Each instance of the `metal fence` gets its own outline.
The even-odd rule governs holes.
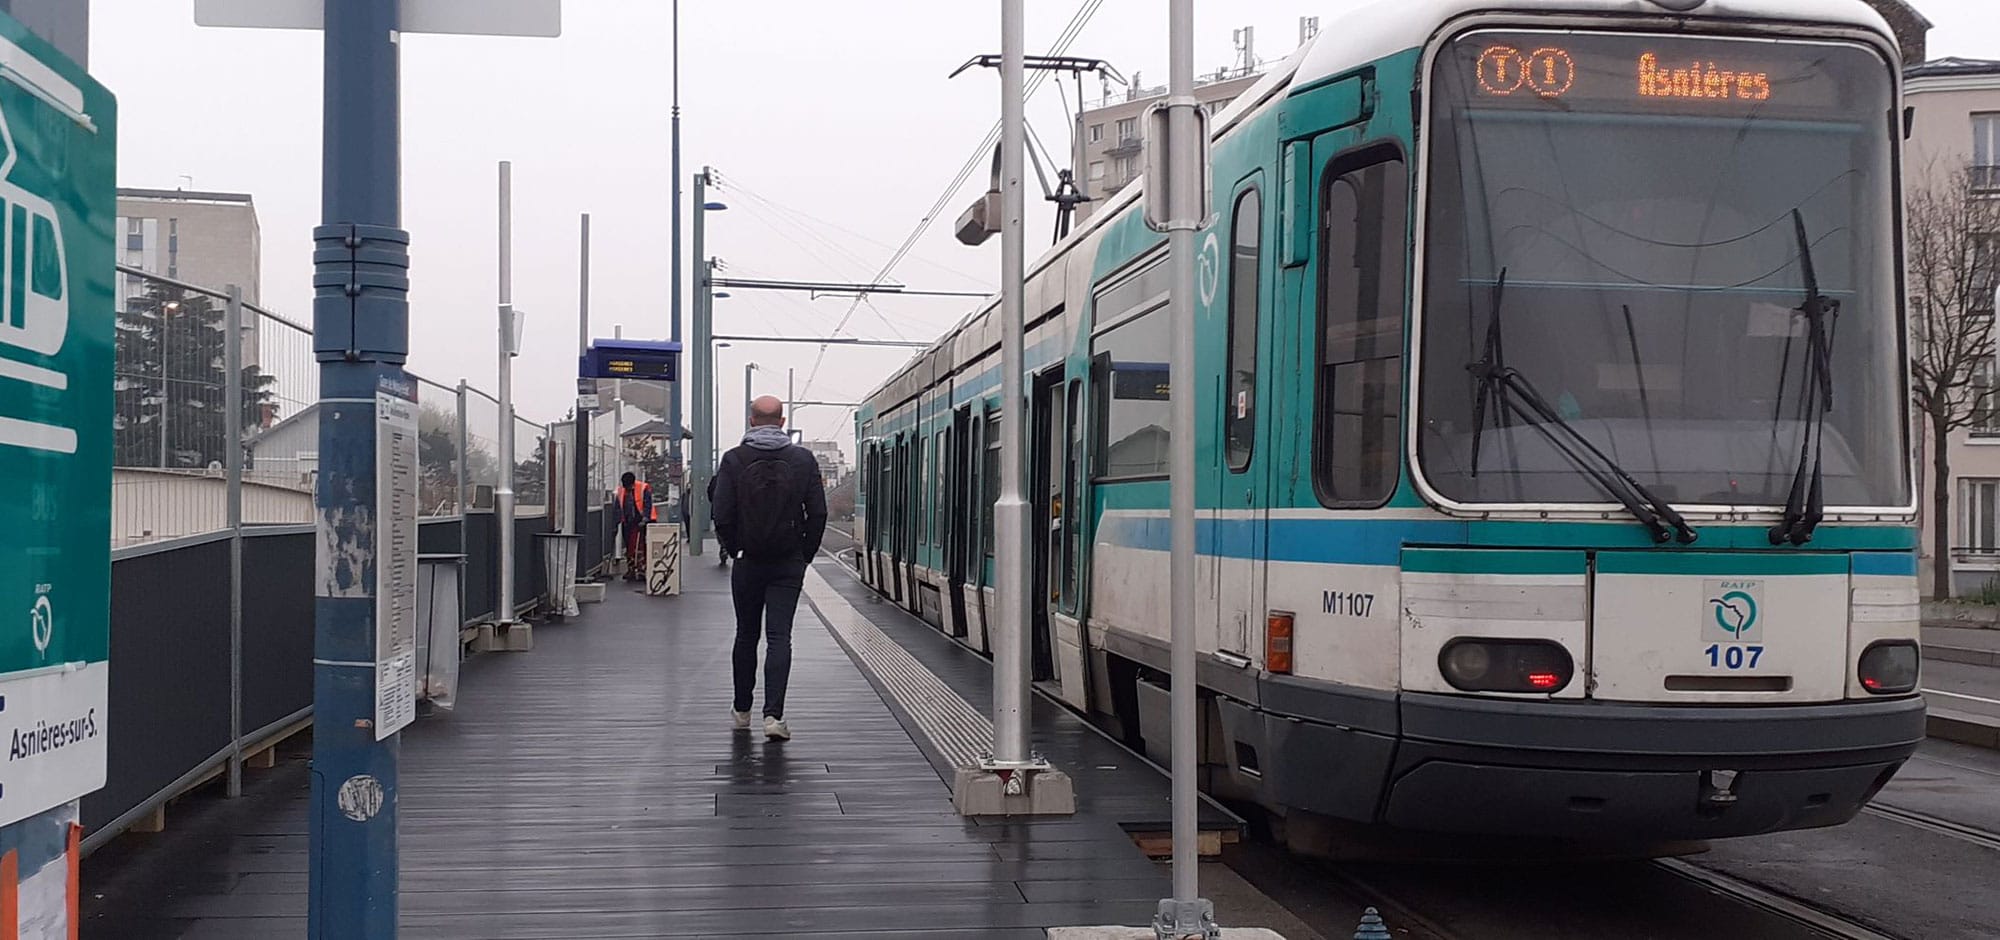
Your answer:
[[[112,657],[122,665],[112,679],[108,720],[127,731],[112,738],[108,786],[83,800],[87,852],[161,810],[169,800],[217,776],[238,781],[245,758],[311,721],[314,587],[313,506],[318,466],[318,366],[309,329],[256,305],[229,303],[229,293],[120,266],[115,373],[112,606]],[[522,613],[537,606],[547,589],[535,536],[554,527],[547,494],[566,491],[569,476],[553,474],[559,429],[516,418],[517,559],[513,571],[498,570],[497,527],[489,496],[501,473],[497,442],[502,412],[494,398],[461,382],[451,387],[413,374],[419,387],[420,553],[463,556],[461,622],[476,623],[493,613],[500,578],[511,578]],[[589,536],[586,568],[602,565],[611,545],[601,499],[617,463],[613,447],[593,442],[592,509],[574,528]],[[232,490],[227,470],[233,446],[242,457],[242,486]]]
[[[227,449],[234,438],[243,455],[242,517],[249,524],[310,524],[319,460],[318,392],[319,368],[308,327],[246,302],[240,313],[240,386],[229,383],[229,293],[122,266],[116,339],[112,545],[120,548],[228,529]],[[460,516],[468,509],[490,509],[499,480],[499,403],[492,395],[462,382],[453,387],[410,373],[418,381],[421,515],[430,518]],[[513,479],[519,506],[543,516],[553,481],[548,460],[552,429],[517,417]],[[610,488],[596,485],[612,469],[593,466],[592,485],[600,493]],[[607,445],[594,451],[615,461],[615,448]]]

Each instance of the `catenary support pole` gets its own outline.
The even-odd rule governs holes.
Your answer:
[[[691,246],[690,256],[695,278],[693,305],[692,343],[682,352],[691,364],[687,377],[691,387],[689,403],[694,428],[690,461],[684,472],[690,509],[690,532],[688,554],[701,556],[709,523],[706,484],[711,472],[710,455],[715,434],[710,401],[713,395],[712,346],[707,309],[710,278],[704,240],[707,170],[705,166],[693,179]]]
[[[1194,619],[1195,549],[1195,356],[1195,230],[1204,223],[1201,147],[1193,78],[1193,0],[1169,0],[1170,48],[1166,180],[1147,179],[1147,198],[1166,198],[1171,282],[1170,429],[1170,691],[1173,896],[1161,903],[1155,929],[1162,938],[1219,937],[1210,903],[1199,897],[1197,834],[1196,673]]]
[[[592,493],[590,474],[590,434],[591,412],[579,402],[574,419],[573,450],[573,484],[572,523],[565,530],[581,536],[586,530],[586,521]],[[579,356],[586,354],[589,346],[590,214],[583,213],[580,220],[580,260],[578,325],[579,331]],[[588,573],[587,553],[580,548],[575,554],[575,571],[579,581]],[[596,388],[593,380],[589,387]]]
[[[244,392],[242,382],[243,305],[241,288],[233,283],[228,287],[224,330],[225,388],[225,462],[227,478],[227,522],[230,533],[230,560],[231,610],[230,616],[231,752],[225,783],[226,797],[237,798],[242,792],[243,730],[243,464]]]
[[[1029,578],[1027,544],[1029,507],[1022,488],[1029,423],[1023,386],[1023,356],[1025,249],[1023,172],[1025,140],[1024,96],[1025,85],[1023,0],[1002,0],[1002,195],[1003,239],[1001,288],[1002,388],[1002,452],[999,493],[995,506],[997,581],[996,601],[1000,636],[994,651],[994,681],[995,765],[1021,768],[1028,764],[1028,625]]]
[[[512,396],[512,361],[514,353],[514,311],[511,302],[511,163],[503,160],[499,165],[498,217],[498,383],[499,415],[497,432],[498,478],[495,492],[496,518],[498,599],[494,616],[497,623],[504,625],[512,624],[515,616],[514,573],[515,561],[514,517],[515,513],[515,418]]]
[[[377,396],[384,383],[402,383],[408,332],[408,234],[400,230],[398,0],[350,0],[325,5],[322,224],[315,229],[314,349],[320,368],[319,472],[316,485],[317,573],[315,580],[314,714],[309,851],[308,937],[312,940],[389,939],[397,936],[397,786],[399,735],[376,738],[378,579],[388,576],[381,562],[389,527],[378,501]]]
[[[953,791],[954,806],[963,816],[1065,814],[1076,811],[1072,781],[1030,748],[1030,605],[1031,511],[1024,487],[1031,412],[1025,392],[1023,337],[1026,238],[1024,224],[1024,176],[1026,154],[1024,0],[1001,0],[1001,231],[1003,243],[1000,285],[1001,393],[999,490],[994,505],[996,580],[993,643],[993,697],[994,747],[977,768],[960,768]]]

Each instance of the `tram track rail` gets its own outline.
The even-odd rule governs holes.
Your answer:
[[[1862,808],[1865,813],[1976,845],[1989,850],[2000,851],[2000,833],[1954,821],[1932,814],[1896,806],[1892,804],[1871,803]]]
[[[1746,880],[1679,859],[1656,859],[1651,864],[1655,867],[1699,885],[1732,901],[1760,909],[1833,940],[1906,940],[1896,935],[1882,932],[1864,923],[1768,889]]]

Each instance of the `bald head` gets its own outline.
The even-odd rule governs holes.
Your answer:
[[[783,402],[772,396],[760,396],[751,403],[749,415],[749,424],[754,427],[767,426],[781,427],[784,423]]]

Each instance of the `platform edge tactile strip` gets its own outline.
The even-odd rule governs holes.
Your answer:
[[[827,627],[853,650],[862,667],[870,672],[912,718],[938,751],[957,768],[977,768],[990,750],[995,736],[992,722],[894,640],[885,634],[826,581],[817,570],[807,569],[805,593]]]

